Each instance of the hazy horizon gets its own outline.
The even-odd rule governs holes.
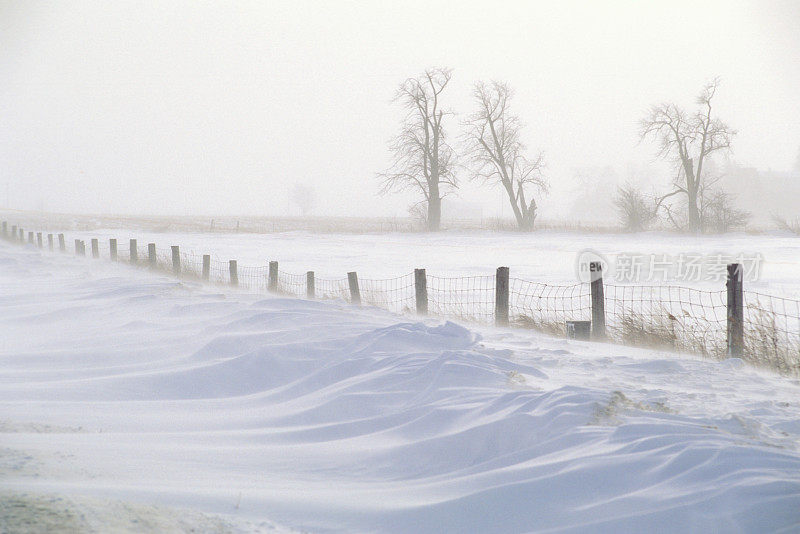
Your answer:
[[[0,3],[1,139],[0,203],[12,208],[67,212],[184,215],[293,215],[297,212],[290,200],[292,183],[305,183],[316,189],[315,215],[404,217],[413,195],[378,196],[379,182],[374,175],[390,165],[389,139],[397,132],[402,111],[391,99],[399,83],[433,65],[454,68],[445,104],[456,112],[446,128],[454,143],[462,128],[459,121],[474,108],[470,96],[474,81],[505,80],[516,92],[512,107],[526,125],[522,135],[531,152],[544,151],[552,192],[540,204],[542,217],[557,217],[567,209],[577,173],[591,178],[605,168],[619,181],[632,178],[667,189],[668,165],[656,159],[654,142],[639,142],[637,123],[651,105],[670,100],[690,109],[704,83],[718,75],[722,82],[715,105],[719,116],[738,131],[731,158],[739,165],[785,172],[794,166],[800,149],[800,31],[800,2],[676,2],[655,6],[632,2],[508,3],[504,4],[421,2],[398,5],[316,2],[207,4],[176,2]],[[462,171],[461,200],[483,208],[484,217],[510,214],[499,191],[469,181]]]

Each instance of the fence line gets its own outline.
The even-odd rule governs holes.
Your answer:
[[[350,302],[357,297],[361,303],[404,314],[417,312],[491,325],[501,317],[514,327],[529,328],[557,335],[572,335],[566,323],[598,320],[598,310],[591,293],[598,282],[556,285],[509,277],[505,267],[499,285],[497,275],[445,277],[428,274],[422,269],[398,277],[382,279],[358,278],[355,273],[339,278],[316,278],[313,272],[300,274],[282,271],[274,261],[268,266],[243,266],[206,255],[156,248],[153,243],[136,243],[133,264],[166,272],[218,284],[234,284],[249,290],[303,298],[338,299]],[[601,336],[594,332],[593,337],[628,345],[655,347],[695,353],[718,359],[737,355],[752,364],[770,368],[784,374],[800,376],[800,300],[742,290],[740,265],[732,264],[729,268],[728,288],[712,291],[676,286],[623,286],[603,283],[598,265],[599,286],[602,290],[599,313],[604,326]],[[98,258],[113,259],[113,244],[116,240],[116,261],[130,264],[133,243],[113,239],[97,241]],[[2,226],[2,238],[16,244],[44,248],[43,240],[34,240],[6,222]],[[86,254],[86,240],[75,240],[74,254]],[[58,238],[58,251],[64,241],[64,234],[48,234],[48,243]],[[152,250],[154,254],[154,264],[149,257]]]

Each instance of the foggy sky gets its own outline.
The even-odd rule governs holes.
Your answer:
[[[471,112],[470,90],[476,79],[507,81],[516,92],[513,107],[526,125],[522,138],[533,152],[543,150],[553,191],[541,204],[543,215],[558,215],[574,185],[575,169],[611,166],[622,180],[634,169],[661,184],[669,179],[665,165],[654,160],[655,145],[638,141],[637,122],[652,104],[672,100],[689,108],[704,83],[715,76],[723,78],[717,99],[718,115],[738,130],[733,157],[738,163],[764,169],[789,170],[800,147],[800,1],[747,2],[513,2],[139,2],[2,2],[0,15],[0,206],[8,199],[12,208],[95,213],[233,214],[276,215],[297,213],[288,201],[294,181],[312,184],[318,189],[315,213],[330,215],[405,215],[411,195],[376,197],[379,187],[375,175],[391,162],[386,142],[397,130],[402,111],[390,100],[399,83],[433,65],[454,68],[447,105],[461,115]],[[499,193],[465,181],[460,197],[485,204],[487,216],[498,212],[501,202]],[[452,141],[462,129],[456,116],[447,127]]]

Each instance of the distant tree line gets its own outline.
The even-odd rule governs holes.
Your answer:
[[[430,68],[418,77],[409,78],[400,84],[393,100],[406,111],[399,133],[389,142],[393,160],[389,169],[379,175],[382,193],[409,190],[417,191],[420,201],[411,208],[431,232],[441,229],[442,199],[459,187],[456,168],[465,169],[469,179],[504,190],[519,230],[533,231],[541,198],[549,191],[542,152],[529,153],[522,139],[522,121],[511,109],[513,92],[507,83],[477,81],[473,87],[473,111],[461,122],[458,149],[451,144],[448,128],[455,113],[445,105],[445,93],[452,79],[452,70],[448,68]],[[713,172],[712,157],[730,151],[736,131],[715,115],[713,106],[720,80],[715,79],[704,86],[696,100],[697,108],[690,113],[673,103],[663,103],[652,107],[640,123],[641,140],[653,139],[658,143],[657,156],[672,161],[674,172],[669,191],[649,196],[631,182],[618,188],[614,196],[614,204],[622,226],[628,231],[643,231],[660,221],[688,233],[725,232],[747,224],[751,214],[734,206],[734,199],[717,185],[722,176]]]

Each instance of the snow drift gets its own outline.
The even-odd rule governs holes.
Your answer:
[[[742,366],[740,361],[710,362],[670,354],[555,339],[527,332],[486,328],[477,332],[450,322],[407,320],[373,308],[352,308],[339,303],[271,298],[209,288],[103,262],[43,254],[37,250],[0,244],[0,302],[3,308],[0,359],[2,494],[58,495],[79,508],[88,499],[187,508],[219,518],[232,530],[266,530],[276,526],[319,532],[786,531],[800,528],[800,382]]]

